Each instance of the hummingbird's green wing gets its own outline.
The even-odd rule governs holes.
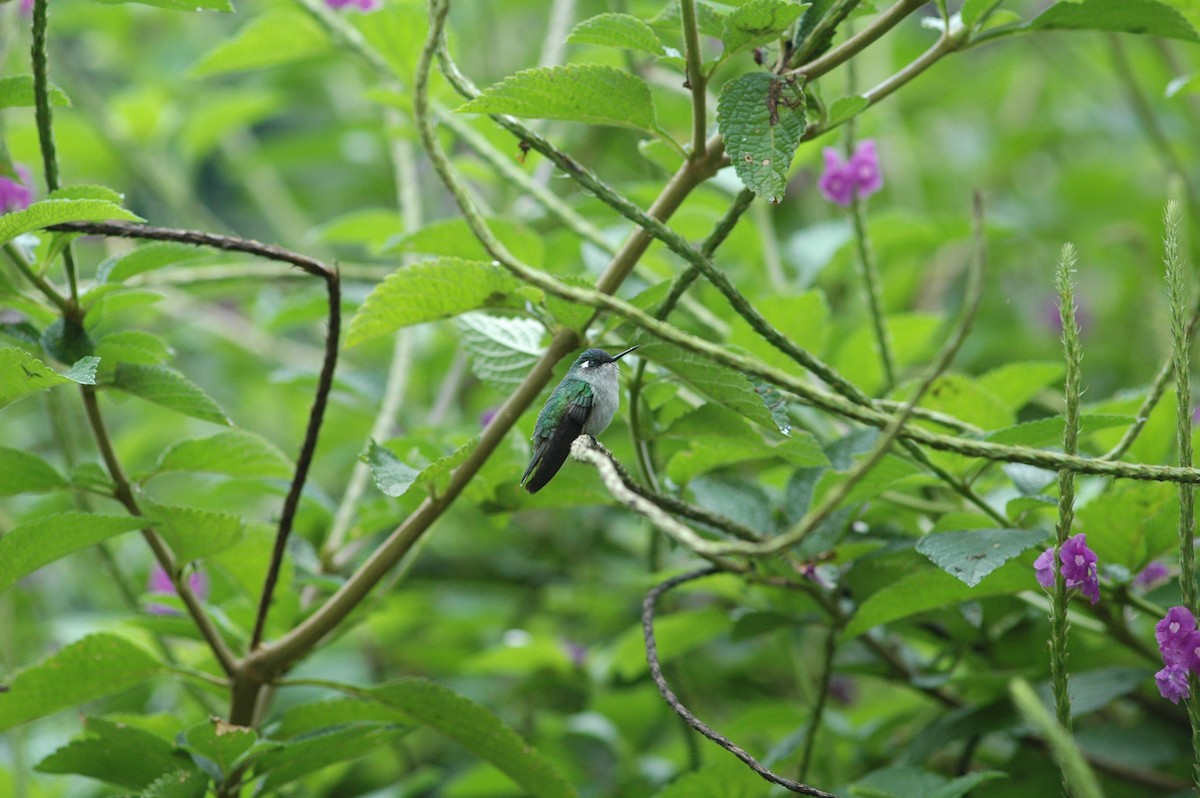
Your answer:
[[[559,470],[567,458],[572,443],[579,436],[592,408],[594,397],[591,385],[581,380],[561,385],[553,392],[538,417],[533,437],[533,454],[521,481],[530,493],[535,493],[547,484]]]

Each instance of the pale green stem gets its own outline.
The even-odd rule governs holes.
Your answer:
[[[703,68],[695,6],[695,0],[680,0],[679,5],[684,45],[687,78],[685,86],[691,90],[692,104],[692,151],[689,156],[693,160],[706,158],[707,115],[706,106],[707,83]]]

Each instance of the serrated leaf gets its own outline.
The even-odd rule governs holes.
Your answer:
[[[167,10],[188,12],[203,11],[232,12],[234,9],[230,0],[93,0],[93,2],[105,5],[115,5],[133,3],[155,7]]]
[[[165,366],[122,363],[117,366],[113,386],[138,397],[188,416],[230,427],[232,422],[216,402],[180,372]]]
[[[534,798],[572,798],[578,794],[557,768],[488,710],[463,696],[437,684],[418,679],[407,679],[368,691],[373,699],[401,711],[413,720],[437,730],[502,771]]]
[[[139,798],[203,798],[207,791],[208,777],[203,772],[196,770],[178,770],[172,773],[165,774],[150,785],[142,792]]]
[[[68,381],[68,380],[22,349],[8,347],[0,349],[0,407],[5,406],[29,394],[50,388]]]
[[[117,205],[124,201],[124,196],[118,192],[103,185],[89,184],[81,184],[61,187],[48,194],[48,199],[85,200],[89,199],[105,201]]]
[[[1061,445],[1065,423],[1062,416],[1051,416],[1044,418],[1008,427],[992,432],[984,437],[988,441],[1001,444],[1025,446],[1039,448]],[[1093,432],[1114,427],[1130,425],[1135,419],[1131,416],[1108,414],[1083,414],[1079,421],[1081,438]]]
[[[97,269],[96,281],[100,284],[109,283],[121,283],[133,276],[180,262],[205,256],[207,253],[201,248],[176,242],[153,242],[138,247],[127,253],[106,259]]]
[[[545,351],[541,341],[545,331],[541,324],[532,319],[492,316],[481,313],[468,313],[459,318],[456,325],[460,331],[463,344],[468,353],[471,370],[480,379],[489,385],[506,392],[522,382]]]
[[[731,11],[725,18],[721,38],[724,45],[723,57],[726,58],[745,49],[770,42],[776,39],[794,23],[808,6],[795,3],[788,0],[751,0]]]
[[[219,718],[214,717],[191,726],[184,734],[189,749],[212,762],[226,775],[230,774],[235,764],[258,740],[258,736],[254,729],[230,724]]]
[[[214,473],[241,478],[267,477],[288,478],[292,475],[293,464],[275,445],[254,433],[234,428],[206,438],[181,441],[168,448],[161,457],[154,472],[188,471]]]
[[[977,585],[982,579],[1016,555],[1045,541],[1049,534],[1043,529],[975,529],[973,530],[951,531],[927,535],[918,541],[916,549],[945,571],[971,587]]]
[[[122,220],[140,222],[144,220],[118,205],[104,200],[86,199],[46,199],[32,204],[23,210],[0,215],[0,244],[8,242],[20,235],[60,223],[80,221]]]
[[[174,353],[167,343],[157,336],[141,330],[123,330],[107,334],[96,342],[96,351],[99,358],[112,363],[120,362],[153,365],[169,360]]]
[[[653,29],[639,18],[624,13],[604,13],[585,20],[576,25],[567,38],[567,43],[586,44],[639,50],[658,55],[664,52],[662,43]]]
[[[775,419],[750,380],[743,374],[693,354],[676,346],[654,339],[642,339],[637,354],[662,366],[672,372],[691,387],[749,420],[771,430],[778,430]]]
[[[52,490],[66,485],[66,480],[47,462],[31,452],[0,446],[0,496],[8,496],[28,492],[40,492]]]
[[[566,66],[544,67],[522,71],[484,90],[482,94],[457,109],[461,113],[507,114],[524,118],[541,118],[623,126],[652,132],[657,129],[654,106],[648,85],[640,78],[613,67],[590,64],[575,64]]]
[[[726,82],[718,101],[718,127],[723,137],[736,173],[746,187],[774,204],[784,197],[788,172],[806,126],[804,95],[799,85],[765,72],[753,72]]]
[[[35,95],[32,75],[19,75],[0,79],[0,108],[17,107],[33,107],[35,103]],[[70,101],[66,94],[57,86],[51,84],[47,87],[51,106],[70,106]]]
[[[243,521],[236,515],[197,508],[161,504],[143,497],[143,505],[147,516],[153,521],[155,529],[165,538],[179,562],[188,562],[215,554],[230,548],[240,541],[244,532]]]
[[[87,356],[81,358],[72,365],[63,375],[67,380],[80,384],[89,385],[96,385],[96,374],[98,366],[100,362],[100,358],[95,356]]]
[[[35,518],[17,526],[0,538],[0,591],[4,590],[26,575],[73,552],[120,534],[147,526],[146,520],[135,516],[78,512],[65,512]]]
[[[1197,30],[1180,11],[1165,3],[1154,0],[1082,0],[1082,2],[1057,2],[1024,26],[1029,29],[1042,30],[1050,29],[1103,31],[1118,33],[1130,33],[1196,42],[1200,40]]]
[[[162,672],[162,666],[148,653],[121,636],[100,632],[66,646],[36,663],[18,671],[5,680],[6,690],[0,690],[0,732],[37,718],[139,685]]]
[[[318,24],[305,14],[287,9],[275,9],[262,14],[249,21],[231,38],[219,44],[198,59],[187,71],[191,78],[273,67],[305,59],[330,50],[331,46],[328,37]]]
[[[668,463],[667,472],[672,480],[682,485],[696,476],[730,464],[765,458],[778,458],[796,467],[810,467],[828,465],[828,460],[816,438],[805,430],[777,444],[718,435],[710,435],[694,438],[689,448],[676,453]]]
[[[1061,378],[1064,372],[1064,366],[1061,362],[1051,361],[1026,361],[1010,363],[993,369],[977,378],[978,385],[1006,404],[1011,411],[1018,411],[1047,386]]]
[[[261,789],[272,794],[276,788],[335,763],[349,761],[381,748],[390,741],[406,733],[407,729],[395,724],[365,723],[359,722],[324,730],[286,743],[260,756],[255,767],[256,774],[267,774]]]
[[[103,781],[132,790],[142,790],[163,776],[190,766],[190,759],[169,742],[154,734],[128,725],[115,723],[102,717],[86,716],[83,721],[86,731],[39,762],[33,769],[38,772],[53,774],[75,774]]]
[[[398,497],[404,495],[421,474],[421,470],[407,465],[388,449],[372,441],[369,446],[364,459],[369,466],[376,485],[381,492],[390,497]]]
[[[842,123],[856,115],[870,104],[868,99],[861,95],[853,95],[840,98],[830,106],[827,119],[825,124],[827,128],[831,128]]]
[[[405,327],[451,317],[479,308],[518,304],[516,298],[523,285],[502,267],[490,263],[452,258],[441,258],[435,260],[412,264],[393,273],[375,286],[351,321],[347,335],[347,346],[352,346],[374,337],[391,333]]]

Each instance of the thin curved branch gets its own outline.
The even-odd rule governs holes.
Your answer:
[[[664,677],[659,659],[653,627],[657,601],[663,594],[685,583],[720,573],[720,569],[709,567],[685,573],[667,580],[655,586],[647,593],[642,606],[642,624],[650,675],[664,700],[689,726],[739,759],[765,780],[783,787],[795,793],[822,798],[838,798],[833,794],[778,775],[764,766],[743,749],[700,720],[680,702]]]

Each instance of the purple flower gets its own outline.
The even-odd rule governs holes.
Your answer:
[[[170,577],[160,565],[155,564],[148,581],[148,591],[153,594],[172,594],[176,592]],[[188,583],[194,593],[202,600],[206,598],[208,593],[208,581],[207,576],[203,571],[195,570],[189,575]],[[176,610],[161,604],[154,603],[147,605],[147,612],[158,615],[168,615],[177,614]]]
[[[1062,557],[1061,572],[1068,588],[1078,588],[1094,605],[1100,598],[1099,589],[1097,555],[1086,546],[1086,534],[1080,533],[1068,539],[1062,546]],[[1036,560],[1034,565],[1038,582],[1045,588],[1051,588],[1054,583],[1054,550],[1053,546],[1042,553]]]
[[[20,165],[13,165],[20,179],[16,180],[6,177],[0,176],[0,213],[6,213],[23,209],[29,206],[33,200],[33,192],[30,173],[26,168]]]
[[[32,14],[34,0],[21,0],[19,8],[21,14],[28,16]]]
[[[1197,631],[1195,618],[1186,607],[1178,606],[1171,608],[1163,619],[1156,624],[1155,635],[1165,664],[1195,669],[1200,668],[1200,656],[1197,651],[1200,646],[1200,631]]]
[[[350,7],[354,8],[365,13],[369,13],[379,10],[382,6],[381,0],[325,0],[327,5],[334,10],[339,10]]]
[[[1177,665],[1169,665],[1155,674],[1155,680],[1161,695],[1176,704],[1182,699],[1186,699],[1191,695],[1188,682],[1188,673],[1186,669]]]
[[[864,198],[882,189],[883,182],[874,140],[864,140],[858,144],[848,160],[844,160],[838,151],[830,147],[823,150],[825,169],[818,182],[819,189],[824,197],[829,201],[845,207],[850,205],[855,196]]]
[[[1149,590],[1163,583],[1170,574],[1166,565],[1160,561],[1156,560],[1151,562],[1133,579],[1133,586],[1141,590]]]
[[[491,424],[496,415],[498,414],[499,408],[491,408],[481,413],[480,422],[481,427],[486,427]]]

